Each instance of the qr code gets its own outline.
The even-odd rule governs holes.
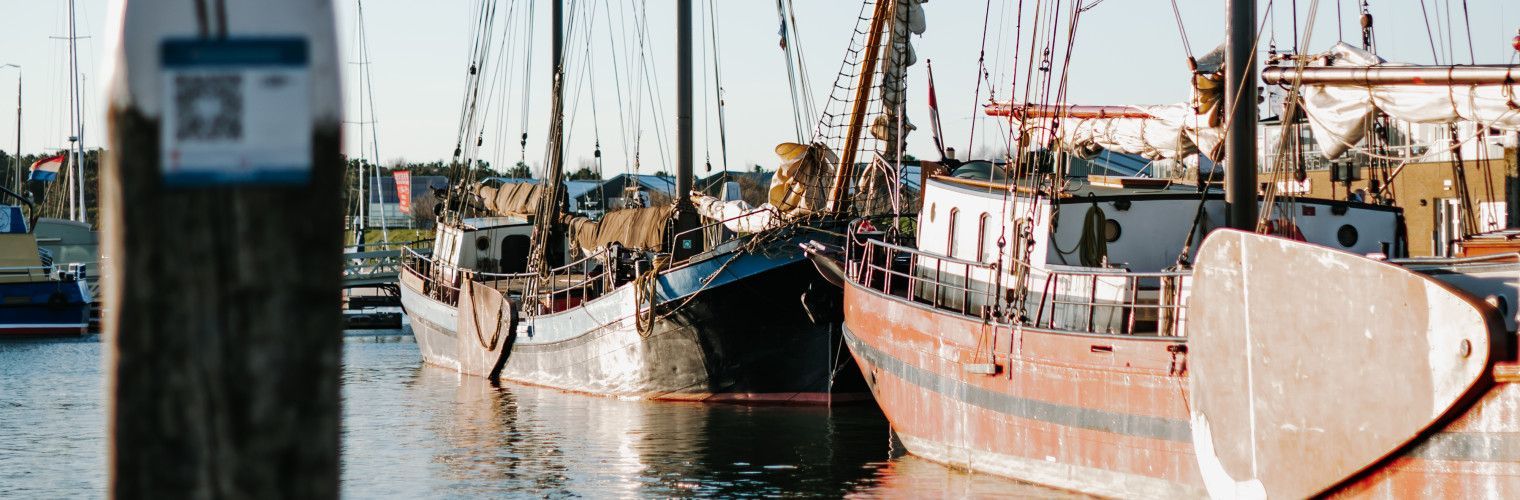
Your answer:
[[[175,137],[181,141],[237,141],[242,139],[244,106],[242,74],[221,74],[217,75],[176,75],[174,81]]]

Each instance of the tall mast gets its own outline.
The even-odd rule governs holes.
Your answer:
[[[69,61],[68,72],[70,83],[70,96],[69,107],[70,121],[69,154],[71,158],[66,186],[68,193],[68,218],[73,221],[76,216],[76,202],[74,185],[77,180],[77,167],[80,160],[77,147],[80,143],[80,138],[78,134],[78,114],[75,105],[78,99],[78,82],[77,67],[75,59],[76,35],[75,10],[74,0],[68,0],[68,23],[67,48],[69,52]]]
[[[530,263],[530,269],[545,275],[554,262],[550,257],[555,248],[551,241],[556,233],[555,228],[560,210],[559,195],[563,177],[563,86],[564,82],[563,51],[563,0],[555,0],[552,7],[552,40],[551,69],[552,80],[551,89],[551,110],[547,170],[543,183],[543,190],[536,216],[533,240],[536,250]]]
[[[677,114],[677,174],[675,190],[676,233],[680,236],[672,253],[678,258],[688,256],[700,251],[697,231],[693,231],[700,223],[690,198],[693,182],[693,103],[692,98],[693,78],[692,49],[693,41],[691,0],[679,0],[677,6]]]
[[[1225,160],[1227,166],[1226,187],[1227,220],[1229,227],[1239,230],[1254,231],[1258,216],[1257,187],[1257,155],[1258,89],[1256,81],[1255,47],[1257,14],[1255,0],[1227,0],[1226,51],[1224,107],[1229,114]]]
[[[563,173],[563,122],[562,81],[564,76],[563,55],[564,33],[563,35],[564,0],[555,0],[552,9],[552,40],[551,73],[554,79],[553,85],[554,93],[551,105],[551,127],[552,131],[551,146],[554,150],[550,167],[554,181],[558,182]],[[558,188],[556,184],[552,189],[556,192]],[[559,206],[555,201],[554,206]]]
[[[355,95],[358,102],[358,132],[359,160],[356,164],[358,182],[357,187],[358,193],[357,220],[355,224],[356,246],[360,252],[364,250],[365,237],[368,223],[366,215],[366,210],[368,203],[366,192],[368,177],[365,171],[365,135],[364,91],[363,82],[365,71],[369,62],[362,49],[364,33],[363,21],[362,0],[357,0],[356,5],[356,37],[360,40],[358,53],[359,61],[350,64],[357,64],[359,72],[356,79],[359,88]]]
[[[17,66],[18,77],[17,84],[16,143],[15,156],[16,155],[13,190],[16,193],[22,193],[22,184],[23,168],[21,160],[22,116],[22,73],[20,67]]]

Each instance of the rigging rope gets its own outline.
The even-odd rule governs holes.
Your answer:
[[[985,53],[990,16],[991,0],[986,0],[984,10],[984,20],[981,38],[981,43],[978,55],[976,85],[973,95],[972,108],[974,117],[981,105],[980,92],[983,82],[986,78]],[[972,119],[968,136],[968,145],[964,153],[969,160],[974,150],[975,132],[977,121]]]
[[[718,117],[719,142],[723,165],[725,172],[729,167],[726,140],[726,125],[725,102],[721,80],[720,48],[717,33],[717,18],[716,7],[712,0],[708,1],[709,24],[710,28],[709,32],[712,42],[713,74]]]

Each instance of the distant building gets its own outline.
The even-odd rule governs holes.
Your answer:
[[[1354,150],[1333,161],[1325,158],[1307,123],[1298,130],[1306,179],[1278,182],[1279,193],[1344,200],[1351,199],[1388,204],[1402,208],[1409,257],[1450,256],[1453,242],[1465,233],[1482,233],[1520,226],[1520,167],[1516,159],[1517,134],[1493,130],[1478,140],[1479,129],[1472,123],[1459,123],[1455,133],[1460,145],[1451,148],[1451,132],[1448,126],[1394,122],[1390,127],[1387,149],[1374,152],[1380,159]],[[1276,117],[1263,120],[1258,140],[1263,187],[1271,180],[1265,175],[1280,168],[1290,168],[1294,150],[1280,150],[1284,124]],[[1458,153],[1465,169],[1465,182],[1458,181],[1456,171]],[[1461,190],[1468,192],[1468,203],[1462,203]],[[1407,162],[1389,158],[1410,158]]]
[[[369,226],[374,227],[384,225],[390,227],[413,227],[414,221],[413,216],[400,212],[394,177],[388,175],[384,175],[377,179],[370,179],[368,193],[367,221]],[[449,183],[445,176],[424,176],[412,175],[411,180],[412,187],[411,192],[414,201],[432,189],[445,189]]]
[[[665,177],[646,174],[620,174],[599,183],[592,181],[575,181],[579,182],[592,182],[598,185],[571,198],[582,206],[597,207],[602,211],[614,210],[628,206],[630,202],[646,204],[657,198],[668,200],[674,196],[676,179],[672,177]]]

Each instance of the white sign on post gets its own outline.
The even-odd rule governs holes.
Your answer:
[[[168,39],[161,45],[163,113],[161,136],[161,172],[164,184],[179,186],[203,186],[249,184],[304,184],[309,180],[312,158],[311,82],[307,41],[300,38]]]

